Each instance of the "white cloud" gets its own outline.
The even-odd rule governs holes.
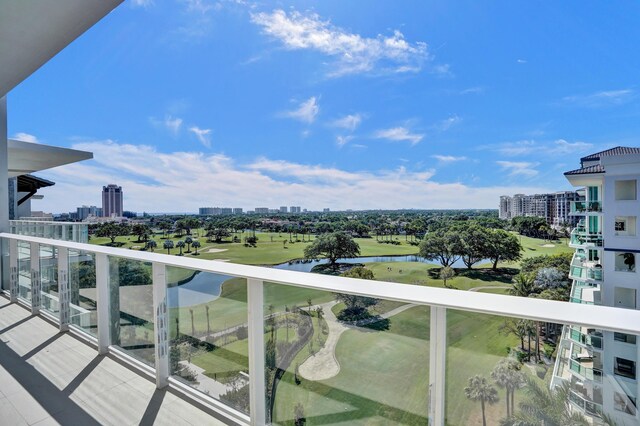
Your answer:
[[[19,132],[14,134],[13,139],[14,139],[26,142],[35,143],[39,143],[39,141],[37,137],[33,135],[27,133],[21,132]]]
[[[413,145],[417,144],[424,138],[424,134],[420,134],[412,133],[407,128],[403,127],[394,127],[396,128],[382,129],[377,131],[374,135],[375,138],[382,139],[386,139],[394,141],[409,141]]]
[[[432,155],[432,158],[434,158],[443,163],[451,163],[460,161],[464,161],[468,158],[464,156],[455,157],[457,156],[445,155]]]
[[[351,135],[344,136],[338,135],[336,138],[336,145],[337,143],[338,147],[342,147],[351,141],[351,140],[355,137]]]
[[[157,127],[161,127],[165,128],[175,135],[179,133],[183,120],[177,117],[175,118],[169,115],[167,115],[164,120],[159,120],[153,117],[148,118],[152,124]]]
[[[461,90],[459,93],[460,95],[475,94],[480,94],[484,92],[484,88],[479,86],[474,86],[476,87],[472,87],[465,89]]]
[[[330,123],[335,127],[343,128],[350,131],[354,131],[361,124],[362,118],[362,114],[349,114]]]
[[[519,64],[526,64],[527,62],[527,60],[522,59],[518,59],[515,61]]]
[[[193,132],[198,139],[205,147],[209,148],[211,147],[211,143],[210,138],[211,129],[202,129],[196,126],[189,127],[189,131]]]
[[[510,176],[514,177],[521,176],[530,178],[536,176],[539,172],[533,168],[540,163],[524,162],[500,161],[496,161],[497,164],[501,166],[503,170],[508,172]]]
[[[152,5],[154,5],[154,0],[132,0],[131,4],[135,7],[142,7],[146,8]]]
[[[593,147],[593,144],[578,141],[573,143],[567,141],[563,139],[555,140],[552,150],[551,148],[552,153],[565,154],[576,153],[583,152]]]
[[[55,212],[70,211],[83,204],[99,204],[101,186],[110,183],[123,185],[125,209],[142,212],[195,212],[203,203],[202,194],[222,205],[250,208],[260,205],[294,204],[306,199],[304,208],[317,209],[328,206],[335,210],[347,209],[454,208],[495,208],[499,196],[506,193],[533,193],[550,192],[554,189],[522,185],[517,186],[473,187],[460,183],[440,183],[433,180],[434,173],[431,169],[411,171],[404,168],[364,172],[343,170],[339,168],[260,158],[246,165],[236,163],[232,158],[219,154],[205,154],[198,152],[181,152],[161,153],[151,147],[119,144],[109,140],[74,143],[73,148],[94,152],[94,160],[69,165],[41,172],[42,177],[55,181],[56,185],[43,191],[45,198],[38,202],[38,209]]]
[[[429,57],[426,43],[422,42],[410,43],[406,41],[403,34],[397,30],[390,36],[379,35],[375,38],[368,38],[347,31],[321,19],[319,15],[313,13],[305,15],[296,11],[289,13],[279,9],[269,13],[252,14],[252,22],[262,27],[264,33],[280,41],[289,50],[307,49],[317,51],[335,59],[328,74],[332,77],[373,71],[397,73],[418,71]]]
[[[620,90],[601,91],[584,95],[575,95],[564,97],[562,100],[564,103],[583,107],[589,107],[593,108],[620,105],[630,101],[635,95],[635,91],[631,89],[622,89]]]
[[[192,12],[201,14],[205,14],[214,8],[214,4],[206,0],[181,0],[185,3],[187,12]]]
[[[307,100],[301,103],[297,109],[290,111],[283,112],[283,116],[291,118],[310,124],[314,122],[316,117],[318,114],[320,109],[315,96],[312,96]]]
[[[534,140],[523,140],[519,141],[513,142],[508,142],[501,145],[496,148],[497,152],[503,155],[511,156],[528,155],[538,150],[539,148]]]
[[[462,120],[462,118],[457,115],[453,115],[448,118],[441,121],[436,127],[441,131],[445,131],[449,129],[453,126],[459,124]]]

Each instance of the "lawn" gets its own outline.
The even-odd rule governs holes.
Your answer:
[[[309,241],[288,243],[288,234],[268,233],[256,233],[258,240],[256,247],[247,247],[242,243],[225,242],[221,243],[208,243],[205,238],[198,238],[202,245],[198,257],[204,259],[210,259],[227,260],[237,263],[255,265],[273,265],[304,257],[303,252]],[[355,238],[356,242],[360,245],[361,256],[394,255],[416,254],[419,247],[411,245],[404,241],[404,237],[395,236],[400,245],[384,244],[378,243],[375,238]],[[137,236],[124,236],[116,238],[116,243],[122,247],[136,250],[144,247],[144,243],[137,241]],[[154,238],[158,245],[154,252],[167,254],[167,250],[162,248],[164,238],[157,234]],[[91,237],[90,244],[105,245],[110,244],[110,238]],[[179,254],[179,248],[172,248],[169,253],[173,255]],[[169,238],[175,243],[185,237],[177,238]],[[249,234],[237,234],[241,240]],[[195,252],[192,248],[190,253],[184,255],[193,256]],[[287,241],[285,246],[282,241]],[[187,250],[185,246],[183,253]],[[315,237],[311,236],[311,241]]]

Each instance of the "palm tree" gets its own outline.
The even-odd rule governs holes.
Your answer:
[[[194,240],[192,243],[192,247],[196,250],[195,251],[194,255],[199,255],[198,250],[201,246],[201,244],[198,240]]]
[[[576,411],[571,409],[569,400],[570,386],[568,382],[564,382],[562,386],[558,386],[551,390],[545,386],[541,388],[532,378],[528,377],[526,389],[529,396],[528,400],[519,403],[520,412],[514,413],[509,417],[500,421],[501,426],[537,425],[552,426],[586,426],[590,424],[584,415]]]
[[[207,320],[207,338],[210,334],[210,322],[209,309],[210,309],[209,305],[205,305],[206,316]]]
[[[309,314],[311,314],[311,310],[312,304],[313,306],[312,300],[313,299],[309,298],[307,300],[308,310]]]
[[[491,374],[491,376],[499,387],[505,388],[506,392],[506,396],[507,416],[511,416],[514,412],[514,398],[515,390],[518,389],[524,385],[526,381],[526,377],[521,371],[521,364],[515,360],[510,358],[504,358],[495,366]]]
[[[318,324],[319,326],[323,317],[324,312],[322,307],[320,306],[319,305],[316,309],[316,312],[318,320]]]
[[[189,236],[187,236],[184,241],[187,247],[186,253],[190,253],[190,247],[193,243],[193,238]]]
[[[178,255],[181,256],[183,255],[183,253],[182,251],[185,246],[185,242],[182,240],[178,240],[176,244],[176,247],[180,249],[180,251]]]
[[[157,246],[157,242],[153,240],[148,240],[146,244],[146,248],[147,250],[151,250],[153,252],[154,250]]]
[[[483,426],[486,426],[485,408],[485,404],[494,405],[498,400],[498,394],[496,389],[492,385],[488,383],[485,377],[478,375],[469,378],[468,386],[464,388],[465,396],[469,399],[475,401],[480,401],[481,405],[482,413]]]
[[[165,240],[163,244],[164,249],[166,249],[168,254],[170,254],[170,250],[174,247],[174,244],[172,240]]]
[[[518,273],[513,279],[513,285],[508,291],[510,295],[522,297],[529,297],[534,291],[534,278],[531,274]]]

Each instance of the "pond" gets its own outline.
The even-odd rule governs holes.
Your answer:
[[[169,307],[187,307],[210,302],[218,298],[220,294],[222,285],[229,277],[227,276],[204,272],[197,272],[190,280],[178,286],[168,288],[168,303]],[[400,255],[398,256],[378,256],[360,257],[339,259],[339,263],[361,263],[386,262],[419,262],[429,264],[434,264],[437,262],[429,261],[417,255]],[[298,259],[273,266],[272,268],[302,272],[310,272],[314,266],[328,263],[327,259],[312,260]],[[461,259],[452,264],[454,268],[462,268],[465,266]],[[486,259],[478,263],[485,263],[490,260]]]

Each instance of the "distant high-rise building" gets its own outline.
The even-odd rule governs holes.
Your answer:
[[[515,217],[524,216],[541,217],[545,219],[550,226],[559,227],[568,224],[575,227],[578,218],[569,214],[571,202],[578,201],[582,198],[576,191],[563,191],[549,194],[538,194],[532,195],[516,194],[512,197],[504,195],[500,197],[499,210],[499,218],[508,220]]]
[[[291,212],[289,213],[300,213],[301,211],[301,207],[299,206],[291,206],[289,211]]]
[[[330,208],[325,208],[324,207],[323,212],[328,213],[326,212],[330,212]]]
[[[287,207],[285,206],[281,206],[279,210],[281,214],[282,213],[287,213]]]
[[[243,214],[243,208],[233,208],[232,211],[234,215],[237,214]]]
[[[83,205],[85,206],[79,207],[77,209],[77,216],[76,216],[78,220],[82,221],[88,217],[91,216],[99,217],[102,216],[103,209],[95,206],[89,206]]]
[[[264,214],[268,214],[269,212],[269,208],[265,207],[256,207],[255,209],[255,213]]]
[[[122,217],[123,213],[123,194],[122,187],[118,186],[114,184],[110,184],[103,187],[102,196],[102,212],[104,217],[110,217],[114,216],[118,217]]]

